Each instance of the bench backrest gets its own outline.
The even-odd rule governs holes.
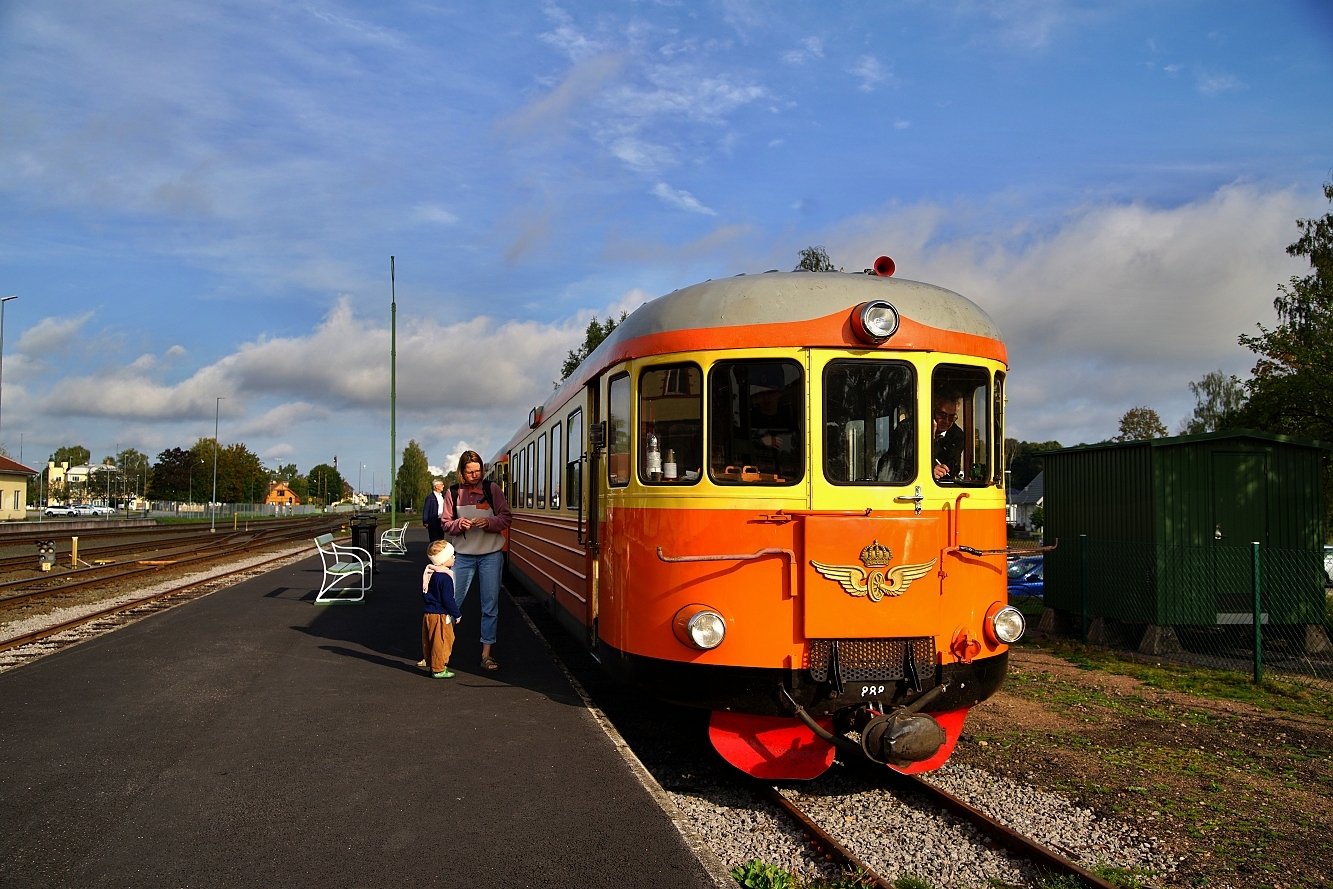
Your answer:
[[[318,547],[330,546],[334,540],[333,534],[324,534],[315,538],[315,542]]]

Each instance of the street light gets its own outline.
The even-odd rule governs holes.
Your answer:
[[[3,358],[3,326],[4,304],[10,300],[19,298],[15,295],[0,297],[0,380],[2,380]]]
[[[215,533],[216,514],[217,470],[218,435],[218,421],[220,410],[220,402],[225,397],[217,397],[215,405],[215,434],[213,442],[213,486],[212,501],[210,505],[211,519],[210,533]]]

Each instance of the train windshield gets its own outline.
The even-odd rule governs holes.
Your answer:
[[[992,428],[990,418],[991,401],[988,371],[984,368],[955,365],[939,365],[933,374],[931,404],[931,472],[937,483],[978,486],[990,484],[993,474],[990,460]]]
[[[710,370],[709,449],[709,470],[711,479],[718,484],[791,485],[799,483],[804,475],[804,426],[805,404],[802,367],[794,361],[720,361]]]
[[[639,463],[640,481],[649,484],[679,485],[696,483],[701,476],[703,444],[702,373],[696,365],[674,365],[647,369],[640,376],[639,395]]]
[[[910,482],[917,476],[915,420],[916,378],[912,366],[897,362],[857,360],[831,361],[824,373],[824,474],[834,484],[900,485]]]

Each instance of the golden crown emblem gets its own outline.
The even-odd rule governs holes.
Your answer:
[[[892,551],[875,540],[860,552],[860,559],[867,568],[880,568],[889,564],[893,557]]]

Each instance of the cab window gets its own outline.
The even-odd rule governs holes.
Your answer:
[[[647,369],[640,375],[638,420],[640,425],[638,444],[640,481],[647,484],[686,485],[697,483],[701,475],[703,446],[702,375],[695,365],[675,365]]]
[[[992,478],[991,447],[992,429],[990,415],[991,403],[988,371],[983,368],[954,365],[941,365],[936,368],[932,377],[930,430],[931,445],[930,452],[931,474],[937,483],[944,485],[980,486],[989,484]]]
[[[630,378],[626,373],[609,381],[608,394],[608,426],[607,435],[608,457],[608,481],[610,486],[627,486],[630,480],[631,434],[630,416],[631,408]]]
[[[902,485],[911,481],[917,476],[916,443],[916,382],[912,366],[897,362],[854,360],[831,361],[824,373],[824,475],[833,484]]]
[[[710,370],[709,451],[709,477],[718,484],[790,485],[800,482],[804,474],[804,381],[801,366],[793,361],[752,360],[719,362]]]

